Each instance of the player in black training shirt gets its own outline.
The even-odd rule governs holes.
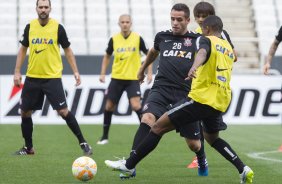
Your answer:
[[[190,21],[190,13],[189,8],[184,4],[180,3],[174,5],[171,10],[171,22],[172,30],[160,32],[155,36],[154,47],[149,52],[144,63],[141,67],[138,74],[138,79],[142,82],[145,76],[144,72],[147,67],[156,60],[156,58],[160,55],[159,65],[153,86],[149,94],[143,109],[143,113],[140,125],[136,133],[133,144],[131,154],[133,154],[137,147],[148,134],[152,126],[156,121],[159,118],[174,104],[181,99],[186,97],[189,90],[190,92],[191,81],[186,81],[184,80],[193,63],[196,50],[196,40],[200,35],[187,30],[187,26]],[[199,142],[200,137],[199,122],[194,122],[196,123],[188,125],[190,129],[188,137],[185,137],[189,148],[196,153],[199,163],[198,176],[208,176],[208,166],[205,154],[204,149]],[[121,173],[120,177],[127,178],[135,176],[135,173],[127,175],[126,173]],[[174,129],[176,128],[172,127],[170,128]],[[179,133],[183,136],[181,132]]]

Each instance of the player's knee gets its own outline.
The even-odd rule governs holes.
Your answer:
[[[115,110],[116,104],[110,100],[107,100],[106,102],[105,109],[106,111],[110,111],[113,112]]]
[[[27,118],[31,117],[32,113],[32,111],[25,111],[21,110],[21,117],[26,118]]]
[[[67,116],[69,112],[67,108],[62,109],[58,110],[57,109],[58,114],[63,118],[65,118]]]
[[[149,113],[146,113],[142,115],[142,117],[141,122],[146,124],[150,126],[151,127],[152,127],[156,120],[155,116],[153,114]]]
[[[191,151],[196,152],[198,152],[201,148],[201,144],[200,140],[191,140],[187,139],[186,141],[188,145],[188,147],[189,147]]]

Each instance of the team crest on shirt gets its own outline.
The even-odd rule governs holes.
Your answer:
[[[184,38],[184,46],[186,46],[187,47],[192,46],[192,41],[191,40],[193,39],[188,38]]]

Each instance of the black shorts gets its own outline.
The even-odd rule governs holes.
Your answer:
[[[187,137],[190,136],[189,129],[187,129],[187,124],[194,124],[194,122],[201,121],[205,132],[210,133],[215,133],[219,131],[224,130],[228,127],[227,126],[223,121],[222,116],[222,112],[219,111],[207,105],[201,104],[189,99],[190,98],[185,98],[178,102],[168,113],[168,115],[172,123],[179,129],[180,133],[183,137]]]
[[[105,92],[105,96],[117,105],[124,91],[128,92],[127,93],[128,99],[132,98],[133,97],[140,97],[141,95],[140,85],[138,80],[127,80],[111,79],[111,81],[108,88]]]
[[[149,93],[145,103],[144,104],[142,111],[144,111],[141,113],[152,113],[157,119],[163,115],[166,112],[172,108],[172,105],[176,103],[187,96],[187,92],[184,90],[166,86],[162,87],[163,86],[153,86]]]
[[[61,78],[47,79],[43,79],[26,77],[24,84],[24,85],[21,96],[20,107],[23,111],[34,110],[38,110],[42,109],[42,107],[44,100],[44,96],[45,94],[47,98],[53,108],[53,109],[58,110],[67,107],[67,103],[64,90],[63,87]]]
[[[186,97],[187,96],[187,92],[185,90],[172,87],[167,87],[155,86],[157,87],[153,87],[150,91],[147,99],[144,106],[143,107],[143,114],[146,113],[152,113],[156,118],[156,119],[160,118],[163,114],[172,108],[173,108],[173,104]],[[182,133],[178,127],[176,127],[176,132],[180,132],[180,135],[187,138],[192,139],[200,139],[200,129],[199,124],[200,123],[196,122],[192,124],[187,124],[185,128],[189,130],[186,135],[187,136],[183,136]]]

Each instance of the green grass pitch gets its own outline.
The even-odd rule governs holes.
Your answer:
[[[112,125],[110,132],[110,144],[102,146],[95,143],[101,135],[102,129],[102,125],[82,125],[81,127],[85,137],[94,149],[94,154],[92,157],[97,162],[98,170],[96,177],[87,183],[112,184],[118,183],[127,184],[142,184],[146,183],[151,184],[180,184],[184,183],[199,184],[239,184],[239,176],[236,169],[207,144],[205,144],[206,152],[209,163],[209,177],[197,177],[197,169],[187,169],[186,165],[191,162],[194,155],[187,147],[183,138],[174,132],[165,135],[156,149],[137,166],[137,177],[129,180],[120,180],[117,172],[112,171],[104,165],[104,160],[109,159],[115,159],[114,156],[120,157],[127,156],[130,150],[137,125]],[[23,145],[23,141],[21,135],[20,125],[0,125],[0,184],[7,184],[75,184],[84,183],[77,180],[72,176],[71,167],[73,161],[82,154],[82,153],[75,138],[66,125],[34,125],[34,145],[36,153],[34,156],[16,156],[11,154]],[[254,184],[282,184],[282,152],[276,152],[282,143],[282,127],[278,125],[232,125],[220,135],[229,142],[239,155],[242,160],[254,170],[255,173]],[[250,153],[267,152],[274,151],[274,153],[260,155],[273,161],[252,158],[247,155]]]

